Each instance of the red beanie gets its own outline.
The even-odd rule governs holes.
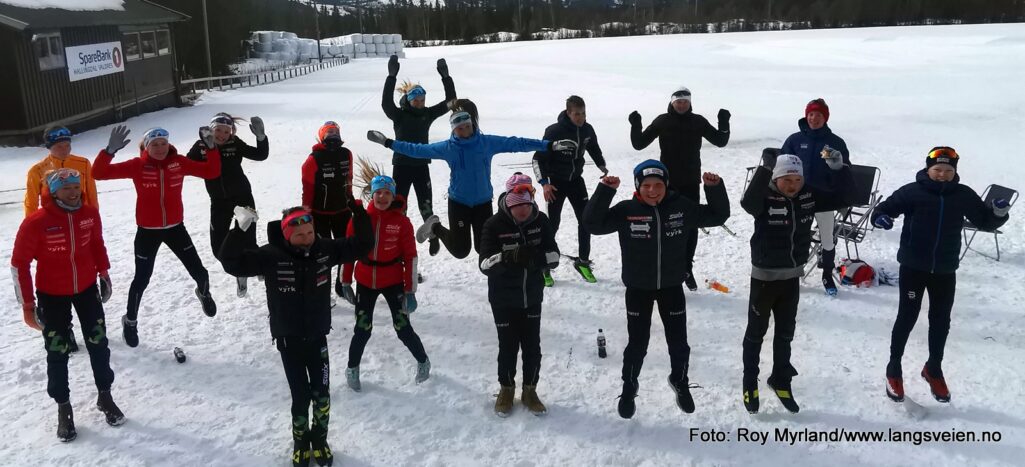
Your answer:
[[[319,128],[318,133],[318,142],[323,143],[329,129],[333,128],[337,131],[339,135],[337,137],[340,141],[340,126],[336,122],[332,121],[327,121]]]
[[[829,108],[825,101],[821,98],[816,99],[811,101],[807,105],[805,111],[805,116],[807,116],[810,112],[815,111],[821,112],[828,123],[829,115]]]

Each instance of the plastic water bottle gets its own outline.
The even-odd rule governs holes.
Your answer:
[[[606,339],[603,333],[603,329],[599,329],[597,337],[598,354],[599,358],[607,358],[606,343]]]
[[[173,354],[175,358],[178,363],[183,363],[185,362],[187,358],[185,354],[181,348],[176,346],[173,350]]]
[[[710,280],[705,281],[708,288],[718,291],[722,293],[729,293],[730,291],[729,287],[714,279]]]

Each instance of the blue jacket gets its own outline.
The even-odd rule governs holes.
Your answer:
[[[443,160],[449,165],[451,172],[448,193],[450,199],[466,206],[473,206],[492,202],[493,190],[491,183],[491,160],[497,153],[547,151],[550,145],[548,141],[517,137],[506,137],[482,134],[477,129],[471,137],[465,139],[452,135],[448,140],[429,144],[419,144],[396,140],[391,143],[391,149],[398,153],[414,158]]]
[[[830,170],[821,156],[821,152],[825,145],[842,152],[844,165],[850,165],[849,151],[844,140],[832,132],[827,124],[816,130],[809,128],[806,118],[801,118],[798,123],[800,131],[789,136],[781,148],[781,154],[790,154],[798,156],[802,160],[805,183],[821,191],[829,191],[831,187],[835,185],[833,178],[835,172]]]
[[[895,219],[902,214],[906,216],[903,226],[897,258],[901,265],[920,271],[943,274],[952,273],[958,268],[962,237],[961,232],[965,217],[981,229],[987,230],[996,229],[1005,223],[1009,216],[998,218],[993,212],[971,188],[960,184],[957,175],[952,182],[939,182],[931,180],[924,169],[916,175],[916,182],[903,186],[876,207],[872,216],[873,224],[883,213]]]

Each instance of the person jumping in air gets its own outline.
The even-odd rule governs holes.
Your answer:
[[[449,75],[447,63],[444,58],[437,60],[437,70],[442,79],[446,99],[430,107],[426,106],[426,91],[421,85],[406,82],[396,89],[397,76],[400,67],[397,55],[391,55],[388,64],[388,76],[385,81],[382,96],[382,108],[386,116],[392,121],[396,139],[424,144],[429,142],[429,130],[435,120],[448,112],[447,103],[457,98],[453,80]],[[392,162],[397,195],[407,199],[411,186],[415,189],[419,211],[424,222],[433,215],[431,178],[429,169],[430,159],[419,159],[410,157],[394,151]],[[429,244],[429,252],[432,256],[437,254],[441,246],[437,238],[431,238]],[[392,94],[396,90],[401,93],[399,106],[395,105]]]
[[[900,300],[891,337],[889,362],[886,368],[886,393],[893,401],[902,402],[904,398],[902,359],[907,342],[921,310],[924,294],[929,293],[928,359],[920,373],[929,385],[931,393],[937,401],[947,403],[951,397],[942,368],[945,344],[949,331],[961,250],[962,228],[965,218],[981,230],[993,231],[1009,219],[1009,199],[997,199],[987,206],[971,187],[961,184],[957,171],[959,155],[953,148],[940,146],[932,149],[925,160],[926,168],[916,173],[916,181],[900,188],[873,210],[872,221],[876,227],[888,230],[893,229],[895,217],[905,216],[897,258],[900,264],[899,277]]]
[[[219,177],[205,180],[206,189],[210,197],[210,238],[212,250],[216,258],[224,238],[229,230],[234,208],[238,206],[249,207],[255,210],[255,203],[250,182],[242,167],[242,160],[263,161],[268,157],[269,145],[264,129],[264,123],[260,117],[252,117],[249,127],[256,139],[256,148],[250,146],[236,135],[236,123],[242,120],[223,112],[217,114],[211,119],[210,124],[218,150],[221,155],[221,173]],[[188,159],[198,161],[206,161],[206,144],[201,140],[197,140],[187,154]],[[237,296],[244,297],[247,293],[247,277],[237,277]],[[256,245],[255,229],[252,238],[252,246]]]
[[[157,254],[161,244],[166,244],[179,259],[197,285],[195,292],[206,315],[212,317],[216,315],[217,307],[210,292],[209,275],[198,254],[184,223],[182,192],[185,177],[190,175],[212,180],[220,175],[220,157],[211,128],[204,126],[199,129],[200,138],[207,147],[207,162],[197,162],[179,154],[169,142],[169,132],[161,128],[152,128],[146,131],[140,144],[140,156],[118,163],[112,163],[115,153],[127,145],[129,130],[124,126],[117,126],[112,129],[107,147],[98,154],[92,172],[97,180],[132,179],[136,190],[136,221],[138,226],[134,242],[135,274],[129,290],[126,315],[122,319],[123,338],[129,347],[136,347],[139,343],[137,317],[143,294],[153,273]]]
[[[555,239],[555,233],[546,215],[540,212],[534,201],[534,190],[530,177],[518,172],[506,181],[506,191],[498,199],[499,211],[485,222],[481,239],[479,269],[488,276],[488,296],[498,334],[498,379],[501,387],[493,410],[499,417],[507,417],[512,412],[515,395],[516,354],[522,349],[523,383],[521,401],[533,415],[544,415],[548,411],[537,395],[541,361],[540,336],[541,312],[544,289],[543,271],[558,266],[560,255]]]
[[[369,218],[362,207],[352,202],[350,197],[347,207],[352,214],[353,237],[334,239],[316,236],[314,215],[301,206],[284,210],[282,219],[272,221],[267,225],[268,244],[255,248],[248,242],[257,217],[255,211],[241,207],[235,208],[235,226],[228,234],[220,251],[219,257],[226,271],[237,276],[265,276],[271,334],[279,351],[291,394],[291,430],[293,438],[292,462],[294,466],[307,466],[312,458],[321,466],[333,465],[333,454],[327,441],[330,412],[330,377],[329,354],[326,335],[331,331],[331,300],[332,268],[365,255],[374,247],[374,237]]]
[[[481,229],[485,221],[493,215],[491,175],[491,161],[496,154],[514,152],[545,151],[573,152],[576,148],[575,143],[569,140],[551,141],[489,135],[480,132],[476,105],[468,99],[458,99],[448,104],[453,113],[448,119],[453,133],[448,140],[430,144],[420,144],[389,139],[382,132],[371,130],[366,134],[369,140],[413,158],[445,160],[451,170],[449,189],[449,229],[442,226],[437,215],[431,215],[416,232],[417,241],[422,243],[433,237],[439,238],[453,256],[460,259],[468,256],[472,246],[479,251]]]
[[[773,314],[776,326],[773,342],[773,367],[767,382],[787,410],[794,413],[799,411],[791,386],[792,378],[798,374],[791,362],[791,343],[794,338],[800,293],[800,280],[810,255],[811,235],[811,222],[817,212],[833,210],[838,206],[849,205],[848,196],[853,194],[853,179],[839,152],[833,151],[826,160],[827,167],[837,172],[835,185],[825,192],[804,182],[802,161],[798,156],[779,153],[776,148],[766,148],[762,154],[761,165],[756,170],[741,201],[742,208],[754,218],[754,232],[750,240],[752,269],[747,324],[743,342],[743,404],[750,414],[759,411],[758,381],[760,353],[770,319]]]
[[[585,225],[590,233],[597,236],[617,232],[621,248],[622,281],[626,287],[625,298],[628,340],[623,356],[622,380],[623,390],[618,403],[618,413],[622,418],[631,419],[636,409],[634,400],[639,388],[639,377],[648,346],[653,308],[656,302],[664,326],[671,365],[668,383],[675,394],[677,406],[685,413],[692,413],[695,409],[688,378],[690,348],[688,343],[686,306],[683,284],[688,274],[686,259],[689,232],[699,227],[721,226],[731,215],[725,185],[717,174],[705,173],[702,177],[708,205],[703,205],[667,188],[671,176],[665,165],[656,160],[646,160],[636,166],[633,173],[635,191],[631,198],[609,208],[620,182],[618,177],[604,176],[585,208]]]
[[[81,174],[75,169],[59,168],[48,175],[41,193],[43,208],[34,212],[23,221],[16,235],[11,262],[16,296],[23,309],[24,323],[42,333],[46,350],[47,374],[47,393],[58,405],[57,438],[63,442],[73,441],[77,436],[70,399],[68,376],[68,357],[72,340],[70,330],[72,306],[78,315],[90,360],[95,384],[98,391],[97,406],[110,426],[120,426],[126,419],[112,399],[111,392],[114,374],[111,368],[103,305],[111,295],[111,283],[108,272],[110,265],[103,240],[101,221],[97,209],[84,203]],[[32,261],[36,262],[36,289],[34,298],[31,268]]]
[[[568,199],[571,205],[578,224],[578,257],[574,259],[574,269],[588,282],[593,283],[597,281],[592,272],[592,265],[589,259],[590,249],[590,235],[584,226],[583,213],[588,200],[588,192],[583,178],[584,156],[585,149],[604,176],[608,171],[594,129],[586,120],[586,104],[580,96],[571,96],[565,101],[566,108],[559,115],[556,123],[546,128],[544,135],[545,140],[553,140],[567,139],[575,142],[577,150],[567,153],[548,151],[535,153],[533,159],[534,172],[543,188],[544,198],[548,204],[547,213],[554,231],[558,232],[564,202]],[[550,271],[546,270],[544,276],[546,286],[555,285]]]
[[[366,210],[370,218],[376,246],[365,256],[361,257],[355,262],[346,262],[343,267],[341,279],[336,285],[336,293],[355,307],[355,327],[349,350],[348,365],[345,373],[348,386],[356,392],[362,391],[359,367],[363,353],[373,331],[373,313],[378,296],[383,295],[390,309],[393,327],[397,335],[417,361],[415,380],[418,385],[429,378],[431,365],[422,343],[412,326],[410,316],[417,308],[416,294],[417,288],[417,254],[412,225],[405,213],[404,198],[396,194],[396,182],[386,175],[377,175],[371,180],[370,189],[372,199]],[[355,234],[354,226],[351,222],[346,234],[351,237]],[[357,285],[355,292],[352,286],[354,272]]]

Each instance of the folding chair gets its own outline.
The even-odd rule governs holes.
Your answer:
[[[847,259],[860,259],[860,254],[858,246],[874,228],[871,222],[871,215],[881,199],[878,189],[881,173],[880,169],[876,167],[860,165],[851,165],[850,169],[854,182],[852,202],[852,206],[836,211],[834,219],[834,245],[838,244],[841,239],[844,243]],[[821,244],[817,228],[813,233],[812,239],[813,243],[809,258],[817,257],[821,252]],[[805,277],[809,276],[817,267],[817,262],[810,261],[806,266]],[[854,256],[851,255],[851,245],[854,245]]]
[[[1000,261],[999,236],[1002,232],[998,229],[989,230],[981,229],[966,220],[963,225],[962,232],[965,243],[965,248],[961,255],[962,260],[967,252],[971,250],[985,257],[996,261]],[[1013,206],[1018,197],[1018,191],[999,185],[991,184],[983,192],[982,197],[986,206],[991,206],[993,201],[997,199],[1007,199],[1009,206]],[[978,232],[993,233],[996,254],[993,256],[970,247]],[[971,237],[967,234],[971,231]]]

